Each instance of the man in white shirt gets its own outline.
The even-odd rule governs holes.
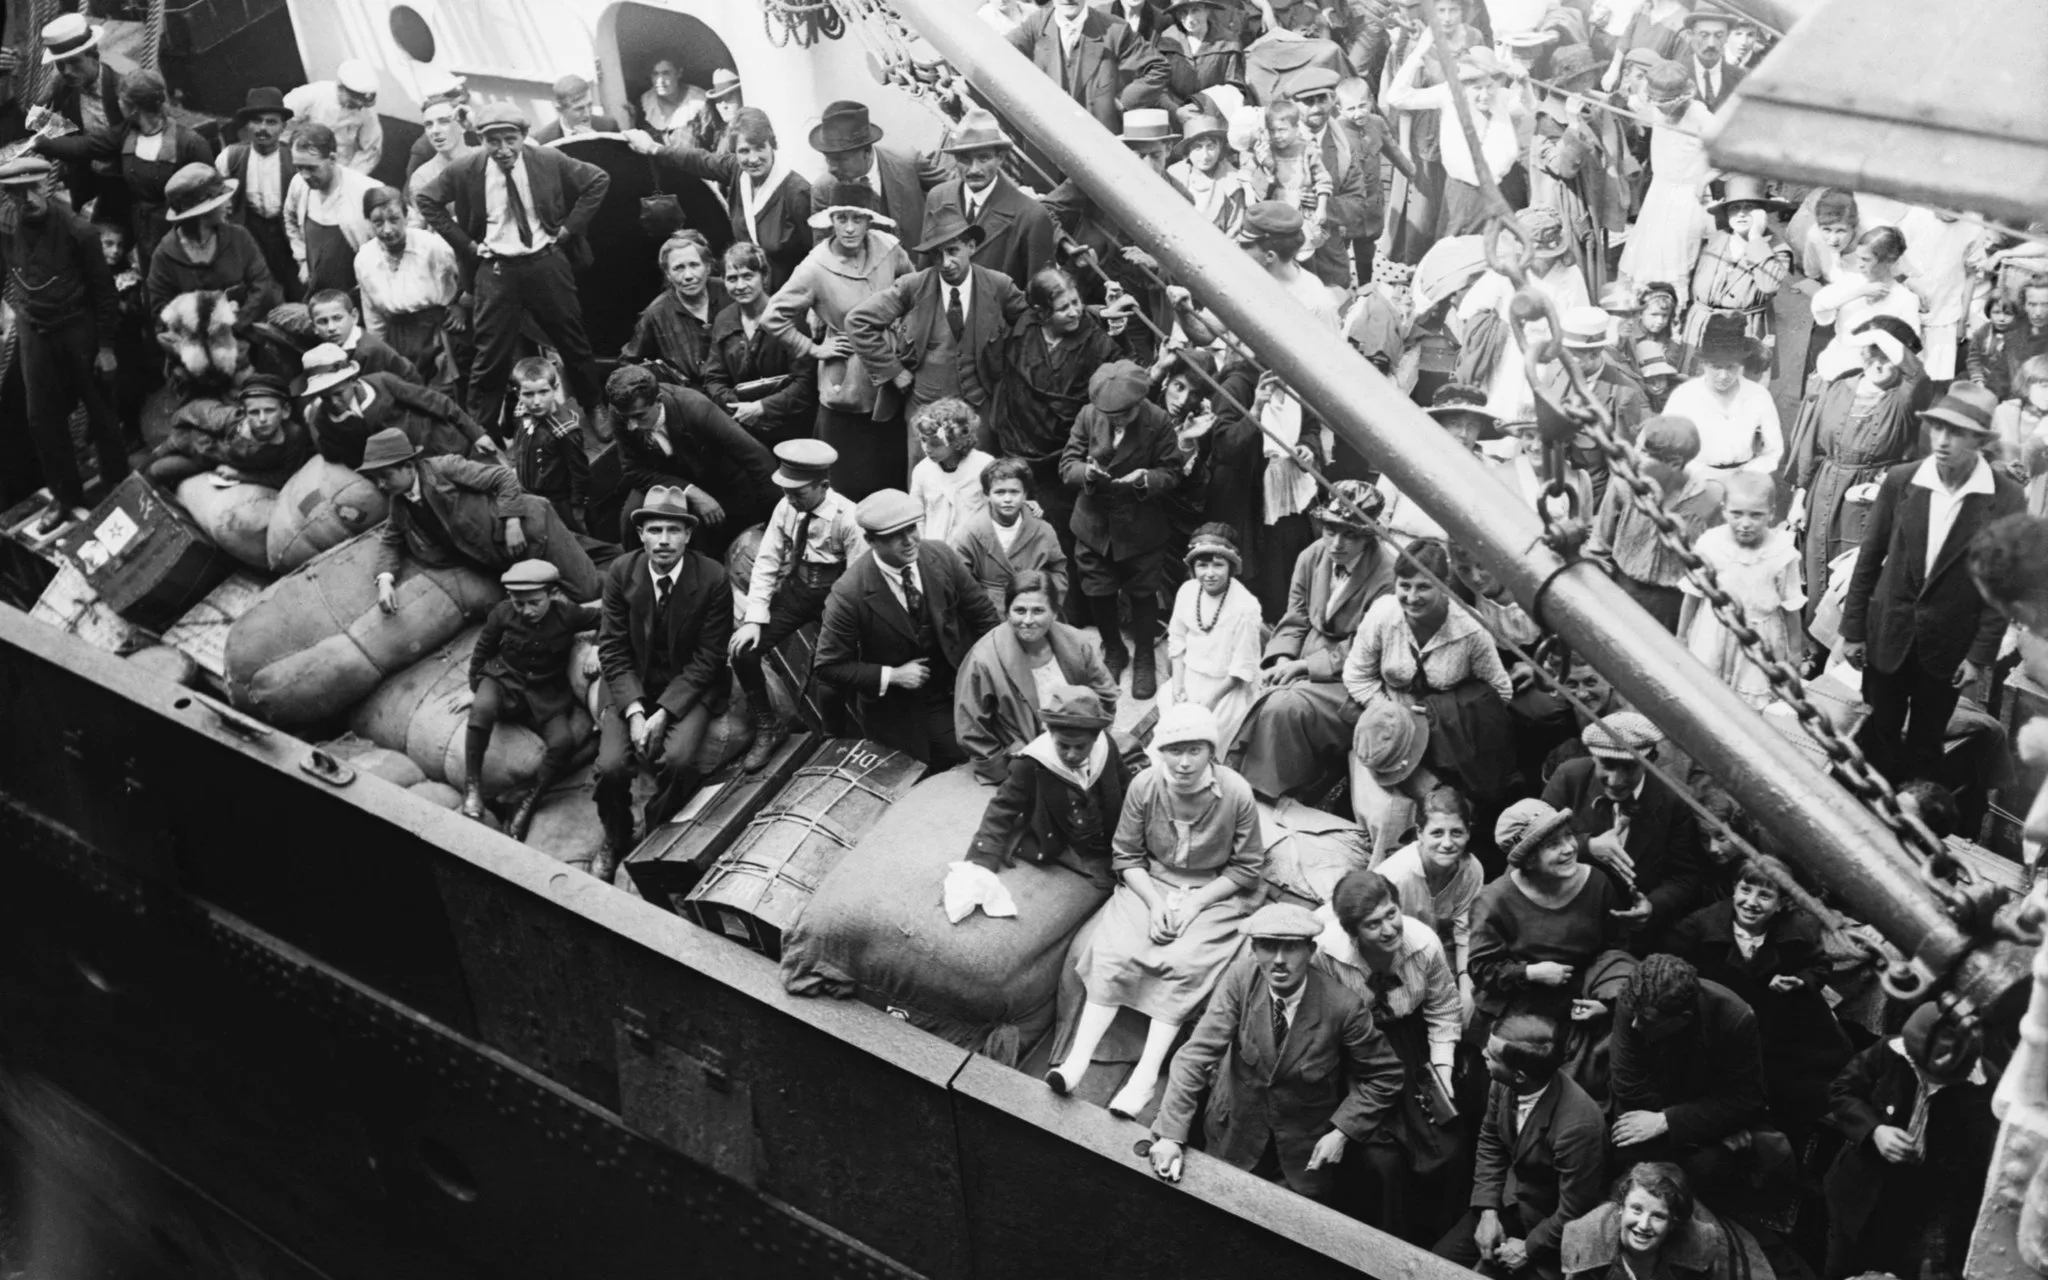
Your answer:
[[[295,175],[285,196],[283,218],[296,265],[296,276],[308,296],[329,289],[352,291],[356,285],[354,265],[356,251],[375,234],[364,212],[364,195],[378,186],[371,177],[340,164],[337,138],[326,126],[312,122],[301,126],[294,132],[290,156]]]
[[[1478,173],[1481,161],[1496,182],[1505,177],[1522,153],[1520,128],[1526,111],[1523,97],[1507,90],[1508,70],[1488,48],[1469,48],[1456,65],[1480,140],[1481,154],[1476,160],[1469,149],[1449,84],[1416,85],[1425,59],[1434,59],[1433,39],[1426,33],[1397,73],[1383,100],[1390,110],[1438,110],[1445,187],[1437,231],[1438,238],[1482,232],[1492,212],[1483,199]]]
[[[1718,111],[1743,80],[1745,72],[1725,62],[1725,49],[1734,19],[1725,12],[1709,5],[1704,5],[1687,16],[1682,24],[1690,45],[1690,55],[1683,60],[1693,80],[1699,100],[1711,111]]]
[[[1895,786],[1919,777],[1942,782],[1943,741],[1950,716],[1963,692],[1980,693],[2005,626],[2002,615],[1987,606],[1967,568],[1967,549],[1979,530],[1997,519],[2024,511],[2025,491],[1980,456],[1994,435],[1995,396],[1975,383],[1958,382],[1936,406],[1920,414],[1932,448],[1929,459],[1893,467],[1881,482],[1846,598],[1841,626],[1844,660],[1863,671],[1862,695],[1872,710],[1858,737]]]
[[[277,88],[259,87],[248,90],[244,106],[235,117],[242,130],[243,140],[227,146],[216,160],[217,171],[238,184],[228,209],[230,218],[241,223],[257,241],[273,277],[285,288],[288,301],[301,297],[296,260],[284,221],[285,200],[294,172],[283,138],[292,116]]]
[[[343,166],[366,175],[375,171],[381,159],[383,142],[382,122],[375,109],[380,84],[375,69],[361,59],[348,59],[341,64],[333,81],[318,81],[298,87],[285,96],[285,106],[301,120],[323,124],[333,131],[337,144],[337,160]]]

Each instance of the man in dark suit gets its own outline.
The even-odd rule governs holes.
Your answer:
[[[1525,1267],[1542,1280],[1555,1280],[1560,1274],[1560,1243],[1565,1225],[1600,1205],[1606,1194],[1607,1123],[1599,1105],[1561,1068],[1566,1048],[1565,1036],[1555,1020],[1536,1014],[1510,1014],[1493,1027],[1483,1052],[1491,1082],[1480,1129],[1470,1211],[1435,1247],[1436,1255],[1475,1268],[1482,1263],[1518,1275]]]
[[[1014,323],[1029,307],[1023,294],[1005,274],[973,263],[973,256],[983,237],[982,228],[967,221],[957,208],[943,207],[932,218],[916,251],[936,255],[938,265],[897,278],[888,289],[870,296],[846,315],[845,332],[876,386],[892,386],[906,397],[908,415],[913,421],[922,409],[943,398],[958,398],[982,413],[1002,374],[1002,345]],[[994,446],[994,437],[984,419],[976,443],[986,449]],[[914,435],[908,443],[913,466],[921,450]]]
[[[1332,226],[1329,236],[1304,265],[1323,283],[1341,289],[1351,286],[1351,242],[1370,233],[1367,223],[1370,189],[1366,173],[1367,164],[1378,165],[1379,155],[1337,114],[1335,94],[1340,78],[1334,69],[1311,65],[1291,75],[1285,82],[1286,91],[1303,109],[1302,128],[1317,141],[1323,165],[1336,188],[1328,206]]]
[[[600,737],[595,797],[607,844],[592,873],[608,881],[619,859],[634,846],[631,792],[633,763],[655,772],[657,790],[643,817],[646,830],[670,818],[695,792],[702,779],[693,763],[712,718],[725,710],[729,696],[728,657],[733,611],[726,573],[719,563],[688,548],[698,519],[677,488],[655,487],[633,515],[642,548],[614,560],[604,576],[598,651],[608,698],[599,720]]]
[[[587,411],[596,406],[597,386],[590,344],[584,329],[573,268],[589,260],[590,252],[581,235],[604,200],[611,179],[604,170],[553,149],[526,146],[527,121],[514,107],[495,103],[475,115],[483,149],[456,159],[416,193],[423,219],[456,250],[473,278],[476,360],[470,385],[470,411],[494,436],[500,439],[511,367],[519,355],[523,329],[530,321],[559,350],[574,394]]]
[[[657,484],[676,485],[699,520],[692,537],[702,552],[719,556],[740,532],[766,520],[781,497],[774,480],[775,460],[767,446],[735,422],[718,404],[694,389],[662,385],[646,366],[623,365],[613,372],[604,389],[617,431],[623,483],[630,494],[649,491]]]
[[[553,96],[558,118],[538,130],[534,139],[537,144],[544,146],[566,137],[574,138],[599,134],[620,134],[624,131],[616,120],[595,111],[593,101],[593,86],[580,75],[570,74],[557,79],[553,87]]]
[[[1993,437],[1994,395],[1974,383],[1958,382],[1935,407],[1920,413],[1933,453],[1926,460],[1892,467],[1879,486],[1844,605],[1841,627],[1846,662],[1863,671],[1862,693],[1871,710],[1858,736],[1875,763],[1897,785],[1917,776],[1940,781],[1944,732],[1961,693],[1982,688],[2006,623],[1998,612],[1987,607],[1966,566],[1968,547],[1979,530],[2003,516],[2024,511],[2024,490],[1980,456]]]
[[[982,231],[983,240],[973,253],[973,264],[1003,273],[1022,289],[1039,269],[1054,264],[1058,233],[1050,213],[1037,201],[1024,194],[1001,169],[1014,147],[990,112],[975,107],[964,116],[941,151],[952,156],[961,175],[938,185],[927,195],[925,217],[928,223],[949,207]]]
[[[1162,56],[1122,21],[1082,0],[1054,0],[1010,31],[1009,41],[1113,134],[1121,132],[1123,111],[1137,107],[1168,107],[1168,65]]]
[[[527,559],[547,560],[560,571],[560,588],[575,601],[597,598],[601,578],[579,542],[546,500],[525,493],[509,468],[453,457],[427,457],[396,427],[372,435],[357,470],[391,499],[389,516],[379,531],[380,543],[374,569],[380,607],[388,614],[396,608],[395,582],[407,558],[431,567],[467,565],[496,577],[512,564]]]
[[[40,32],[44,63],[51,68],[44,106],[70,122],[80,133],[90,133],[103,125],[117,131],[126,118],[120,104],[121,74],[100,57],[101,29],[90,25],[82,12],[56,15]],[[80,159],[62,162],[73,209],[81,209],[86,201],[97,199],[96,215],[100,220],[124,221],[131,198],[115,161]]]
[[[989,597],[950,546],[920,538],[921,506],[901,489],[881,489],[861,500],[855,514],[871,550],[837,580],[825,604],[814,667],[818,679],[854,698],[863,735],[942,769],[965,760],[954,734],[953,696],[958,668],[977,640],[1000,622]]]
[[[864,188],[878,198],[875,210],[895,221],[898,237],[905,246],[917,244],[922,238],[926,193],[953,175],[946,168],[925,156],[882,146],[883,130],[872,124],[866,105],[843,99],[829,104],[808,137],[811,147],[825,159],[825,172],[811,180],[811,211],[814,216],[845,200],[833,198],[839,183]]]
[[[1704,5],[1685,18],[1682,24],[1691,51],[1680,58],[1693,81],[1699,100],[1711,111],[1718,111],[1739,86],[1747,73],[1725,61],[1725,48],[1736,18],[1722,10]]]
[[[1700,906],[1705,886],[1705,843],[1697,818],[1661,778],[1651,776],[1639,756],[1653,760],[1664,736],[1647,718],[1632,710],[1612,713],[1586,726],[1580,736],[1591,757],[1567,761],[1554,773],[1541,798],[1555,808],[1571,810],[1573,827],[1584,839],[1588,856],[1608,869],[1622,886],[1637,895],[1634,905],[1619,916],[1645,924],[1635,947],[1639,955],[1653,945],[1659,933]]]
[[[225,148],[217,162],[218,171],[237,184],[228,206],[230,219],[243,225],[255,239],[274,278],[282,285],[287,301],[296,301],[302,296],[297,267],[284,221],[284,201],[295,173],[288,149],[282,144],[286,128],[293,115],[277,88],[259,87],[248,90],[243,108],[234,117],[245,137]]]
[[[1369,1139],[1399,1100],[1405,1077],[1403,1064],[1374,1023],[1367,1003],[1316,961],[1315,938],[1322,926],[1314,914],[1301,906],[1273,902],[1259,909],[1239,926],[1251,946],[1226,969],[1189,1040],[1172,1059],[1167,1088],[1153,1125],[1152,1166],[1160,1178],[1180,1180],[1184,1145],[1204,1093],[1211,1093],[1204,1121],[1209,1155],[1316,1199],[1328,1196],[1348,1144]]]

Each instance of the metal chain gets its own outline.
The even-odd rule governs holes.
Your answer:
[[[1533,259],[1532,246],[1490,172],[1481,164],[1476,173],[1491,211],[1484,247],[1489,267],[1507,277],[1516,289],[1511,314],[1517,344],[1528,358],[1527,322],[1540,318],[1549,323],[1540,356],[1561,363],[1569,384],[1560,409],[1574,427],[1592,436],[1637,512],[1652,523],[1661,545],[1680,562],[1686,579],[1736,640],[1744,655],[1764,672],[1776,696],[1794,709],[1803,727],[1825,750],[1831,772],[1896,835],[1924,885],[1960,920],[1974,908],[1965,890],[1977,877],[1918,818],[1903,811],[1889,782],[1872,768],[1854,742],[1841,734],[1808,697],[1803,680],[1749,623],[1741,605],[1720,586],[1714,570],[1692,548],[1680,526],[1663,506],[1661,488],[1640,472],[1637,449],[1615,435],[1610,416],[1590,395],[1581,368],[1559,341],[1562,329],[1554,301],[1530,283],[1526,265]],[[1434,7],[1424,10],[1434,35],[1435,51],[1471,154],[1482,155],[1471,108],[1444,40],[1443,24]],[[1503,255],[1500,248],[1503,236],[1512,236],[1518,251]]]

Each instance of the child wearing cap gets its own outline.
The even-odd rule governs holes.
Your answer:
[[[742,766],[749,773],[763,768],[789,732],[771,706],[762,665],[764,656],[801,628],[822,619],[826,597],[847,566],[867,551],[852,501],[833,490],[830,476],[838,452],[822,441],[801,438],[774,446],[778,465],[773,477],[782,494],[766,524],[755,556],[740,625],[735,629],[730,646],[731,667],[756,711],[757,734]]]
[[[588,497],[589,461],[584,448],[580,410],[565,396],[558,369],[552,361],[541,357],[526,357],[515,364],[512,372],[517,426],[509,449],[509,461],[524,491],[549,500],[570,530],[584,532],[583,510]]]
[[[522,799],[507,829],[512,838],[523,841],[539,803],[555,781],[565,774],[580,743],[575,724],[576,699],[569,678],[569,665],[579,633],[595,630],[602,614],[598,603],[576,604],[560,592],[558,567],[544,560],[521,560],[500,575],[509,597],[492,607],[474,646],[468,681],[473,694],[465,742],[466,779],[462,813],[477,820],[484,815],[483,786],[487,752],[495,726],[501,722],[526,725],[538,732],[546,748],[531,790]]]
[[[1211,522],[1194,530],[1185,559],[1192,577],[1178,588],[1168,630],[1168,652],[1172,667],[1171,699],[1175,702],[1194,702],[1209,708],[1217,716],[1220,742],[1231,744],[1250,706],[1262,659],[1262,616],[1257,598],[1237,580],[1242,567],[1235,531],[1229,525]]]
[[[937,541],[952,541],[966,521],[986,509],[986,494],[980,478],[995,458],[974,445],[981,422],[979,415],[963,400],[946,396],[915,412],[911,421],[925,455],[912,469],[909,492],[924,510],[924,536]]]
[[[1021,572],[1041,571],[1050,578],[1055,609],[1067,599],[1068,563],[1053,527],[1034,510],[1034,482],[1030,463],[1020,458],[997,459],[981,471],[980,480],[987,504],[984,510],[967,518],[953,533],[951,543],[988,594],[992,604],[1000,610],[1010,585]]]

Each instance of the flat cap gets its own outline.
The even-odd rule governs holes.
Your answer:
[[[1635,711],[1622,711],[1609,714],[1587,725],[1581,735],[1582,742],[1590,753],[1597,758],[1632,761],[1638,753],[1647,753],[1664,740],[1664,734],[1645,716]]]
[[[1119,360],[1101,365],[1091,376],[1089,382],[1089,400],[1094,407],[1106,413],[1124,412],[1144,400],[1149,389],[1149,379],[1144,369],[1133,361]]]
[[[1056,683],[1049,691],[1047,704],[1040,714],[1041,722],[1050,728],[1101,730],[1113,724],[1113,717],[1105,710],[1099,697],[1091,688]]]
[[[480,135],[494,128],[509,128],[524,132],[529,128],[529,122],[517,107],[508,103],[492,103],[475,112],[472,125]]]
[[[54,166],[44,158],[34,155],[24,155],[0,165],[0,186],[27,186],[42,183],[54,170]]]
[[[866,533],[877,536],[886,535],[916,524],[923,519],[923,510],[919,501],[900,489],[888,488],[874,491],[860,501],[856,508],[856,520]]]
[[[288,402],[291,398],[290,386],[285,379],[269,374],[255,373],[247,376],[234,392],[236,399],[242,401],[260,398],[272,398]]]
[[[515,563],[501,575],[501,585],[508,590],[544,590],[560,581],[560,570],[551,562],[539,559],[525,559]]]
[[[1256,939],[1314,940],[1322,931],[1321,924],[1310,910],[1299,905],[1275,901],[1260,908],[1241,923],[1238,929],[1244,937]]]
[[[1338,73],[1332,68],[1320,66],[1311,66],[1303,69],[1285,81],[1283,91],[1290,96],[1299,97],[1308,94],[1334,92],[1340,79]]]
[[[1237,238],[1240,243],[1256,243],[1265,239],[1302,233],[1304,224],[1299,208],[1288,202],[1267,200],[1252,203],[1247,207]]]
[[[772,479],[782,488],[801,488],[816,481],[829,479],[830,468],[838,460],[837,450],[823,441],[811,438],[799,438],[779,443],[772,449],[779,465]]]

